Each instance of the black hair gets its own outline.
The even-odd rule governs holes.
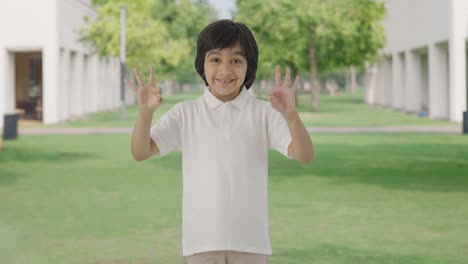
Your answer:
[[[204,72],[204,62],[206,53],[212,50],[228,48],[232,47],[239,43],[247,61],[247,70],[245,79],[243,84],[248,90],[255,81],[258,64],[258,49],[256,41],[252,33],[248,27],[242,23],[237,22],[227,19],[222,19],[214,22],[205,27],[198,35],[197,44],[197,51],[194,64],[196,70],[207,86],[208,84]]]

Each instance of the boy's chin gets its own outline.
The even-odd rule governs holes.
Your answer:
[[[228,96],[226,95],[231,95],[235,93],[238,93],[240,89],[241,88],[233,88],[229,89],[225,88],[220,88],[219,90],[219,87],[216,91],[218,92],[218,94],[224,95]]]
[[[214,88],[216,92],[224,95],[228,95],[240,90],[240,87],[233,87],[235,86],[228,87],[218,86],[214,86]]]

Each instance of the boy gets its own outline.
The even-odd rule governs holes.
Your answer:
[[[135,160],[144,160],[153,155],[161,157],[174,150],[182,150],[183,159],[183,252],[188,264],[203,263],[268,264],[268,255],[272,254],[269,236],[267,194],[267,160],[268,148],[276,149],[284,155],[304,163],[311,161],[313,154],[312,142],[295,108],[295,90],[299,83],[299,77],[291,84],[288,68],[283,83],[280,76],[280,67],[276,67],[276,90],[269,95],[270,103],[255,99],[247,91],[255,80],[258,56],[257,44],[250,30],[243,23],[235,23],[230,20],[221,20],[208,25],[198,36],[195,68],[207,86],[202,97],[177,104],[170,110],[151,128],[152,115],[162,102],[161,89],[156,87],[154,81],[154,70],[151,66],[149,83],[145,83],[136,68],[137,86],[126,80],[126,84],[138,94],[139,111],[132,136],[131,150]]]

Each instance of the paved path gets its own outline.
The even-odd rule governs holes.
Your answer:
[[[460,126],[396,126],[374,127],[308,127],[307,130],[311,133],[373,133],[410,132],[439,133],[462,134],[461,124]],[[105,128],[95,127],[73,128],[23,128],[19,127],[19,135],[30,135],[53,134],[110,134],[114,133],[119,134],[128,134],[132,132],[132,128],[125,128],[109,127]]]

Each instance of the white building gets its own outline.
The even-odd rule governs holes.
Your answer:
[[[387,45],[382,54],[382,58],[374,70],[374,74],[366,85],[366,103],[394,108],[406,112],[425,112],[431,118],[461,122],[463,113],[467,108],[467,68],[468,12],[468,0],[385,0],[388,15],[384,23],[387,36]]]
[[[118,58],[103,58],[87,49],[79,40],[78,30],[84,26],[83,16],[93,18],[97,15],[91,6],[91,0],[16,0],[14,1],[2,1],[0,9],[0,125],[2,128],[4,115],[17,112],[21,113],[21,118],[35,119],[47,124],[62,122],[88,113],[118,108],[120,104],[120,63]],[[130,102],[134,98],[132,93],[127,91],[126,97]]]

